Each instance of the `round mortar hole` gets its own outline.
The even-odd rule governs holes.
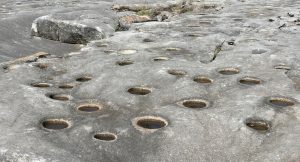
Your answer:
[[[246,121],[246,125],[251,128],[258,131],[268,131],[270,129],[270,125],[269,122],[268,122],[264,120],[258,119],[247,119]]]
[[[284,97],[270,97],[267,102],[272,106],[282,107],[286,107],[295,105],[295,101],[294,101],[291,99]]]
[[[168,73],[172,75],[179,76],[183,76],[187,74],[187,72],[183,70],[168,70]]]
[[[60,87],[58,88],[65,89],[72,89],[74,86],[74,84],[66,83],[58,86]]]
[[[239,82],[239,83],[247,85],[254,85],[261,84],[262,83],[261,79],[254,77],[244,77],[240,79]]]
[[[166,61],[171,59],[169,57],[159,56],[161,57],[157,57],[153,58],[153,61]]]
[[[102,107],[96,104],[83,104],[79,106],[78,105],[77,110],[84,112],[89,112],[87,113],[92,112],[93,112],[101,110]]]
[[[122,66],[130,65],[134,63],[134,61],[129,60],[126,60],[122,61],[117,61],[117,65]]]
[[[42,123],[42,126],[47,129],[55,130],[59,130],[64,129],[69,127],[69,122],[65,121],[67,120],[59,119],[46,119],[48,120],[44,120]]]
[[[207,101],[200,99],[190,99],[192,100],[187,100],[183,101],[182,105],[183,103],[183,107],[184,106],[188,108],[194,108],[192,109],[199,108],[205,108],[209,106],[207,105],[209,105]]]
[[[138,117],[133,120],[133,124],[136,128],[142,130],[140,129],[149,130],[156,130],[167,126],[168,124],[168,122],[164,119],[160,117],[150,116],[144,116],[142,117]]]
[[[52,86],[51,85],[47,83],[33,83],[30,85],[34,87],[45,88]]]
[[[196,76],[196,78],[195,76],[193,80],[198,83],[207,84],[209,84],[213,82],[213,80],[207,77],[203,76]]]
[[[66,101],[70,100],[71,98],[71,96],[70,95],[62,94],[52,94],[48,95],[48,97],[55,100]]]
[[[144,87],[133,87],[129,89],[128,88],[128,92],[132,94],[139,95],[146,95],[152,92],[150,88]]]
[[[227,75],[232,75],[237,74],[241,71],[239,69],[235,68],[224,68],[218,71],[220,74]]]
[[[91,80],[93,78],[90,76],[84,76],[77,78],[76,81],[81,82],[86,82]]]
[[[94,135],[94,138],[98,140],[105,141],[115,141],[117,139],[117,135],[113,134],[114,133],[105,132],[103,133],[98,133]]]

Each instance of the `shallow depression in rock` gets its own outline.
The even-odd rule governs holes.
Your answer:
[[[254,77],[244,77],[240,79],[239,78],[239,83],[246,85],[255,85],[263,83],[262,82],[262,80],[258,78]]]
[[[183,76],[187,74],[187,72],[183,70],[179,70],[171,69],[172,70],[168,70],[167,72],[172,75],[177,76]]]
[[[253,119],[249,118],[251,119],[247,119],[245,124],[249,127],[255,130],[260,131],[266,131],[270,129],[270,125],[269,122],[261,119]]]
[[[218,71],[220,74],[227,75],[234,75],[240,73],[240,70],[238,68],[234,68],[230,67],[229,68],[225,68],[221,69]]]
[[[66,94],[48,94],[47,96],[52,99],[57,100],[63,101],[67,101],[71,99],[71,96]]]
[[[193,80],[198,83],[207,84],[209,84],[213,82],[213,80],[205,76],[200,76],[202,75],[194,77],[194,79]]]
[[[128,92],[135,95],[146,95],[152,92],[153,91],[149,88],[145,87],[133,87],[129,89],[128,88]]]
[[[116,135],[113,133],[107,132],[103,132],[105,133],[98,133],[94,135],[94,138],[101,141],[115,141],[117,139],[117,135]]]
[[[182,105],[188,108],[194,108],[192,109],[197,108],[195,109],[200,108],[204,108],[208,107],[209,103],[205,100],[201,99],[191,99],[189,100],[184,100],[182,103]]]
[[[92,80],[92,77],[90,76],[84,76],[77,78],[76,81],[81,82],[86,82]]]
[[[133,121],[134,126],[138,128],[139,129],[152,130],[156,130],[167,126],[168,124],[168,122],[164,119],[160,117],[154,116],[145,116],[141,117],[138,117],[133,120],[134,122]]]
[[[97,104],[82,104],[78,106],[77,109],[78,110],[80,111],[89,113],[98,111],[102,109],[102,106],[101,106]]]

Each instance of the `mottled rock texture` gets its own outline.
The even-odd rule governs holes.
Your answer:
[[[0,36],[5,35],[8,41],[1,40],[0,45],[1,56],[10,58],[8,62],[1,63],[0,76],[0,129],[0,161],[66,161],[143,162],[164,161],[168,162],[203,161],[228,161],[239,162],[244,161],[295,162],[300,160],[300,91],[299,87],[300,73],[300,36],[299,15],[300,2],[296,0],[274,0],[264,1],[258,0],[192,1],[200,6],[212,5],[198,10],[180,13],[173,12],[162,21],[131,23],[126,31],[114,31],[121,17],[142,14],[135,11],[112,11],[113,5],[139,6],[142,1],[103,1],[95,0],[7,1],[0,1],[1,24],[15,22],[21,14],[28,13],[31,21],[23,21],[24,25],[11,26],[0,31]],[[54,34],[53,39],[65,32],[64,39],[74,41],[85,40],[79,51],[68,50],[69,44],[36,37],[30,38],[32,22],[37,18],[49,15],[65,15],[58,20],[65,22],[59,33],[45,32]],[[84,36],[83,28],[75,28],[77,23],[95,28],[98,26],[106,37],[92,38]],[[35,55],[14,60],[22,49]],[[144,1],[147,5],[168,3],[164,1]],[[10,36],[5,34],[6,31],[23,31]],[[71,35],[78,33],[82,35],[79,40]],[[68,25],[71,30],[61,31]],[[72,13],[77,13],[81,16],[72,17]],[[37,50],[47,52],[35,54]],[[91,32],[93,37],[98,34]]]

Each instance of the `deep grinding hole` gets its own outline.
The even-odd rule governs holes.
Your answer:
[[[91,80],[93,78],[90,76],[84,76],[77,78],[76,81],[81,82],[86,82]]]
[[[262,82],[259,78],[253,77],[244,77],[240,79],[239,82],[239,83],[247,85],[255,85],[263,83]]]
[[[198,83],[207,84],[209,84],[213,82],[212,79],[209,78],[204,76],[196,76],[196,78],[195,76],[193,80]]]
[[[183,101],[182,105],[183,103],[183,107],[184,106],[188,108],[206,108],[208,106],[208,102],[204,100],[200,99],[193,99],[191,100],[187,100]]]
[[[128,92],[132,94],[139,95],[146,95],[152,92],[150,88],[142,87],[134,87],[129,89],[128,88]]]
[[[34,87],[45,88],[52,86],[51,85],[47,83],[33,83],[30,85]]]
[[[64,94],[51,94],[49,95],[48,96],[48,97],[55,100],[66,101],[70,100],[71,98],[71,96]]]
[[[270,125],[269,122],[259,119],[247,119],[246,121],[246,125],[249,127],[258,131],[266,131],[270,129]]]
[[[220,74],[227,75],[232,75],[237,74],[241,71],[239,69],[235,68],[224,68],[218,71]]]
[[[130,65],[134,63],[134,61],[129,60],[126,60],[122,61],[117,61],[117,65],[122,66]]]
[[[168,70],[168,73],[172,75],[179,76],[183,76],[187,74],[187,72],[183,70]]]
[[[48,119],[42,122],[42,126],[47,129],[55,130],[59,130],[64,129],[68,127],[69,127],[69,123],[67,121],[60,119]]]
[[[268,99],[268,103],[272,105],[273,106],[284,107],[293,106],[295,103],[296,102],[292,100],[284,97],[271,97]]]
[[[117,136],[115,134],[111,133],[98,133],[94,135],[94,138],[102,141],[113,141],[117,139]]]
[[[167,125],[166,121],[162,120],[158,118],[141,118],[143,119],[139,119],[136,124],[138,124],[136,125],[145,129],[158,129],[166,126]]]
[[[100,105],[94,104],[83,104],[79,106],[76,108],[80,111],[85,112],[92,112],[99,111],[102,107]]]

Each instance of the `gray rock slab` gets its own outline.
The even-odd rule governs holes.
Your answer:
[[[13,64],[12,68],[0,70],[0,89],[2,93],[0,100],[0,161],[152,161],[268,161],[273,162],[300,161],[300,98],[299,83],[300,77],[299,36],[299,2],[294,0],[280,1],[260,1],[226,1],[224,9],[211,13],[187,13],[175,16],[167,22],[152,22],[133,24],[129,31],[115,32],[111,37],[90,42],[79,51],[64,54],[62,58],[48,56],[32,62]],[[216,57],[212,60],[216,47],[223,44]],[[81,106],[90,105],[89,112],[80,111]],[[195,81],[196,76],[201,76],[206,79]],[[48,65],[41,69],[37,64]],[[120,64],[120,61],[132,62]],[[56,127],[65,129],[52,130]],[[71,85],[66,89],[65,83]],[[293,17],[286,13],[294,13]]]

